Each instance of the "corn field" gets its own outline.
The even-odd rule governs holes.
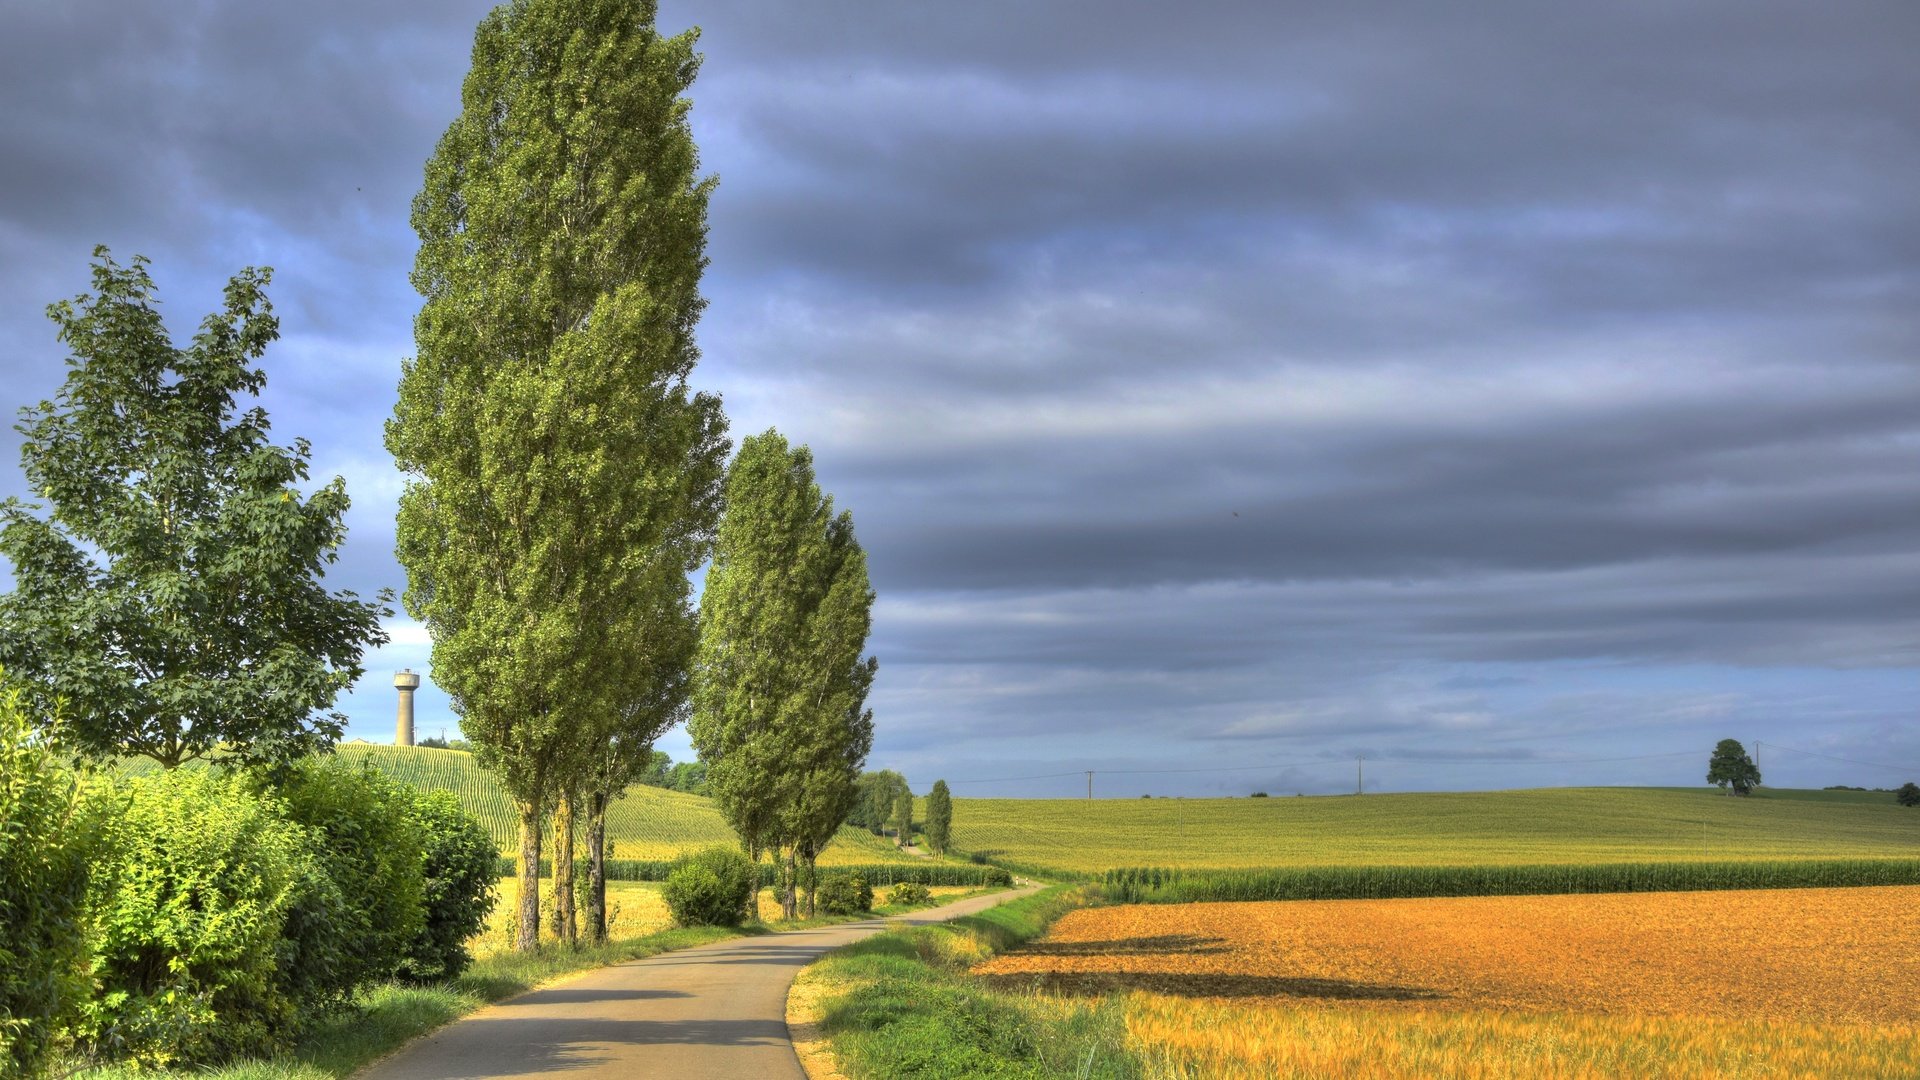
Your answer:
[[[1920,858],[1822,859],[1515,865],[1410,866],[1333,866],[1243,869],[1132,868],[1109,870],[1101,879],[1101,891],[1111,900],[1130,903],[1365,899],[1802,888],[1920,884]]]

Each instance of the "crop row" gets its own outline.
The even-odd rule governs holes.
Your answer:
[[[1920,884],[1920,858],[1887,858],[1514,865],[1410,866],[1316,866],[1262,869],[1131,868],[1110,870],[1101,877],[1102,892],[1112,900],[1130,903],[1169,903],[1327,899],[1364,899],[1870,886]]]
[[[916,883],[929,886],[1011,886],[1011,875],[1001,867],[923,862],[914,864],[861,864],[820,866],[820,873],[859,873],[872,887],[883,888],[902,883]],[[607,879],[612,881],[663,882],[673,863],[667,860],[611,859],[606,862]],[[500,878],[517,875],[518,858],[503,855],[497,858],[496,873]],[[759,868],[762,886],[774,885],[775,869],[770,863],[760,863]],[[551,860],[543,858],[541,862],[542,877],[552,876]],[[585,866],[580,864],[576,872],[584,874]]]

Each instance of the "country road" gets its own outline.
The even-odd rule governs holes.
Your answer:
[[[1029,887],[961,901],[905,916],[719,942],[609,967],[484,1008],[411,1044],[363,1072],[357,1080],[462,1080],[486,1077],[671,1077],[677,1080],[805,1080],[785,1023],[786,995],[799,969],[828,951],[878,933],[889,925],[932,923],[970,914],[1036,890]]]

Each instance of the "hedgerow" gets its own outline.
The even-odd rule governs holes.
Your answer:
[[[0,928],[0,1076],[34,1076],[44,1068],[61,1023],[82,998],[86,940],[85,904],[88,866],[96,823],[72,773],[57,762],[29,721],[18,689],[0,689]]]
[[[314,856],[312,834],[290,821],[277,798],[252,791],[241,778],[210,771],[175,770],[121,784],[106,822],[88,890],[93,942],[89,971],[97,986],[72,1031],[90,1056],[156,1066],[205,1062],[271,1052],[297,1030],[302,1013],[279,974],[286,918],[296,906],[331,887]]]

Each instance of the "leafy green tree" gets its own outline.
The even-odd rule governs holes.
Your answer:
[[[675,763],[669,771],[668,780],[666,786],[672,790],[699,795],[709,794],[706,764],[699,761]]]
[[[1730,786],[1734,794],[1743,796],[1748,794],[1751,788],[1761,783],[1760,772],[1739,741],[1732,739],[1723,739],[1716,746],[1710,759],[1707,781],[1726,789]]]
[[[912,823],[913,797],[909,789],[897,794],[893,810],[892,822],[897,845],[904,848],[910,844],[912,839]]]
[[[295,486],[308,478],[310,448],[304,439],[287,448],[269,443],[267,413],[257,405],[240,411],[236,398],[260,393],[266,376],[255,364],[279,332],[265,293],[270,271],[247,268],[227,284],[223,311],[205,318],[188,349],[174,348],[157,309],[146,259],[122,267],[98,247],[92,271],[93,292],[48,308],[71,355],[59,397],[22,410],[22,463],[30,487],[52,510],[11,498],[0,504],[0,552],[12,562],[16,591],[0,598],[0,664],[27,687],[38,713],[52,715],[58,700],[71,723],[66,736],[92,756],[144,755],[169,768],[220,750],[242,763],[291,760],[337,741],[346,718],[327,709],[361,675],[364,649],[388,640],[380,625],[387,593],[374,602],[326,590],[320,581],[344,536],[348,497],[340,477],[304,497]]]
[[[859,799],[851,818],[854,823],[867,828],[875,835],[883,835],[889,827],[898,793],[907,789],[907,782],[901,774],[892,770],[863,772],[858,782]]]
[[[513,0],[479,24],[459,114],[430,158],[412,218],[421,243],[412,280],[424,299],[387,444],[411,480],[401,500],[397,550],[409,573],[408,608],[433,635],[433,679],[446,690],[480,761],[497,774],[519,811],[521,838],[518,947],[537,946],[542,807],[561,799],[562,835],[609,735],[630,719],[653,725],[652,694],[673,658],[656,650],[664,610],[678,626],[691,618],[686,576],[706,558],[727,448],[719,399],[690,391],[711,179],[700,177],[683,94],[699,68],[694,32],[663,38],[653,29],[654,4],[632,0]],[[565,835],[555,855],[570,874],[574,844]],[[651,741],[640,731],[626,731],[628,746]]]
[[[1905,783],[1896,790],[1896,800],[1900,805],[1908,807],[1920,806],[1920,786],[1911,781]]]
[[[655,749],[650,751],[648,762],[636,779],[637,784],[665,788],[670,788],[670,771],[674,764],[670,756],[663,751]]]
[[[707,768],[711,792],[750,853],[774,852],[783,911],[795,914],[797,876],[854,807],[859,771],[871,742],[872,716],[863,706],[877,664],[863,657],[873,595],[849,514],[837,514],[814,480],[811,453],[771,431],[745,440],[727,475],[726,504],[701,604],[701,632],[689,733]]]
[[[935,782],[927,798],[925,829],[926,838],[929,846],[935,854],[945,854],[950,841],[952,816],[952,802],[949,787],[943,779]]]

